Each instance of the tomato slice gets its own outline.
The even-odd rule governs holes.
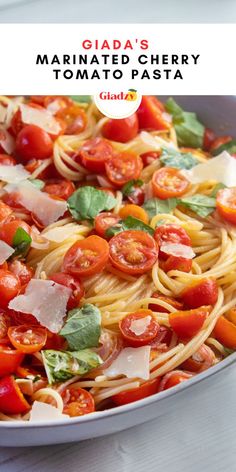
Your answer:
[[[187,307],[192,308],[197,308],[203,305],[215,305],[218,297],[218,288],[216,280],[213,278],[206,278],[201,280],[200,280],[187,287],[181,292],[180,297],[183,302]]]
[[[23,353],[4,345],[0,345],[0,377],[1,377],[15,373],[18,366],[20,365],[24,358],[24,354]]]
[[[113,266],[126,273],[137,275],[145,273],[152,268],[158,257],[158,248],[153,238],[147,233],[143,231],[133,230],[123,231],[112,238],[109,243],[110,249],[110,260]]]
[[[0,239],[4,241],[11,246],[13,245],[13,241],[17,230],[19,228],[23,228],[26,233],[30,234],[31,230],[30,226],[24,221],[18,219],[14,219],[14,220],[6,222],[1,225],[0,232]]]
[[[223,344],[227,348],[235,350],[236,348],[236,325],[234,324],[223,316],[221,316],[217,321],[216,325],[215,325],[213,333],[216,339]]]
[[[53,150],[53,142],[49,134],[41,128],[35,125],[27,125],[18,133],[16,140],[16,154],[23,162],[27,162],[32,159],[46,159],[52,156]]]
[[[61,199],[66,200],[73,194],[75,190],[75,186],[73,182],[68,180],[58,179],[54,179],[48,182],[47,182],[43,189],[43,191],[61,198]]]
[[[189,272],[191,271],[192,267],[192,259],[189,259],[182,257],[170,255],[161,265],[161,267],[166,273],[172,270],[176,270],[188,273]]]
[[[124,152],[117,154],[113,155],[105,164],[105,168],[108,179],[112,182],[113,185],[117,187],[121,187],[132,179],[138,179],[142,170],[143,166],[141,158],[137,155],[132,152]]]
[[[208,152],[213,144],[213,143],[216,138],[215,134],[212,129],[206,128],[205,129],[203,141],[203,149]]]
[[[153,163],[157,159],[161,156],[162,152],[163,151],[148,151],[146,152],[141,154],[140,156],[142,159],[144,167],[145,167]]]
[[[143,96],[141,103],[137,112],[139,124],[139,129],[156,130],[170,130],[170,123],[164,118],[163,113],[165,110],[163,105],[156,97],[152,96]]]
[[[175,308],[177,310],[182,310],[183,308],[183,303],[180,302],[170,297],[164,296],[161,295],[157,293],[153,293],[152,296],[152,298],[156,298],[158,300],[163,301],[169,304]],[[150,310],[160,312],[166,313],[168,311],[162,306],[157,304],[151,303],[148,307]]]
[[[178,169],[169,167],[164,167],[159,169],[153,174],[152,181],[152,186],[153,192],[155,196],[161,199],[165,199],[169,198],[182,196],[186,192],[190,185],[189,181],[182,175]]]
[[[50,279],[57,283],[69,288],[73,291],[72,292],[68,301],[67,305],[67,309],[70,310],[74,309],[78,306],[81,299],[84,295],[84,288],[82,282],[77,278],[76,278],[69,274],[62,272],[58,272],[50,276]]]
[[[6,204],[2,201],[0,199],[0,221],[1,225],[11,214],[12,216],[13,211],[11,207]]]
[[[236,225],[236,187],[232,187],[234,188],[227,188],[219,190],[217,194],[216,201],[216,206],[219,213],[222,218],[228,222],[234,225]]]
[[[84,143],[79,152],[78,156],[81,161],[81,163],[84,167],[92,172],[96,172],[100,173],[105,171],[105,165],[106,161],[112,157],[113,153],[113,149],[111,144],[107,140],[97,137],[88,140]]]
[[[0,308],[7,308],[10,301],[11,300],[18,295],[19,292],[21,287],[19,279],[13,274],[9,271],[8,270],[0,269]]]
[[[23,395],[15,380],[13,376],[8,376],[0,379],[0,411],[6,414],[18,414],[23,413],[29,410],[30,406]]]
[[[78,105],[74,104],[63,108],[57,112],[55,116],[58,118],[63,120],[66,124],[66,128],[64,134],[71,135],[79,134],[80,133],[85,130],[87,123],[87,117],[85,111]]]
[[[112,397],[113,402],[117,405],[123,405],[137,401],[150,396],[158,392],[158,390],[160,383],[160,378],[158,377],[156,378],[148,381],[140,385],[139,387],[121,392],[113,396]]]
[[[16,160],[11,156],[7,154],[0,154],[0,164],[3,165],[11,166],[16,165]]]
[[[62,397],[64,402],[64,406],[63,413],[68,415],[72,417],[81,416],[91,413],[95,411],[95,405],[94,400],[91,394],[87,390],[80,388],[73,388],[73,385],[64,390],[62,393]]]
[[[71,248],[67,252],[64,257],[63,265],[62,266],[62,270],[70,274],[77,276],[89,276],[103,271],[108,261],[109,257],[109,247],[107,241],[96,235],[92,235],[84,239],[73,244]]]
[[[106,138],[110,140],[125,143],[135,138],[138,133],[139,128],[138,119],[136,113],[135,113],[130,116],[126,118],[120,119],[110,119],[103,125],[102,130],[102,135]]]
[[[216,358],[214,353],[209,346],[203,344],[194,354],[181,365],[181,367],[185,370],[196,373],[202,372],[210,367],[214,364]]]
[[[168,254],[164,252],[161,248],[162,244],[166,242],[176,244],[182,244],[187,246],[191,246],[191,240],[186,231],[180,226],[172,224],[165,224],[167,225],[162,225],[156,228],[154,235],[154,238],[157,242],[160,249],[159,253],[159,257],[164,260],[168,259]]]
[[[94,221],[95,226],[95,230],[98,235],[104,238],[106,238],[106,232],[109,228],[114,226],[121,222],[121,218],[117,215],[113,213],[109,212],[102,212],[95,217],[95,223]]]
[[[127,204],[123,207],[122,207],[119,213],[120,217],[123,219],[128,218],[126,217],[130,216],[134,217],[140,220],[146,224],[148,224],[149,220],[148,214],[146,212],[143,208],[137,205],[133,204]]]
[[[17,350],[26,354],[29,354],[40,351],[46,342],[47,336],[47,332],[45,328],[33,325],[20,325],[18,326],[13,326],[8,329],[8,335],[10,340],[12,344]]]
[[[129,346],[136,347],[146,345],[156,337],[159,331],[160,326],[153,316],[152,311],[147,309],[145,310],[143,309],[136,312],[129,314],[122,319],[119,323],[119,328],[123,337]]]
[[[10,272],[11,272],[16,276],[18,277],[22,286],[28,284],[31,279],[33,276],[34,272],[32,268],[21,261],[16,259],[9,263],[8,267]]]
[[[169,314],[169,321],[170,325],[177,335],[182,339],[188,339],[194,337],[201,329],[203,325],[211,310],[211,306],[202,306],[195,309],[184,311],[177,311]]]
[[[165,375],[161,381],[159,389],[159,392],[173,387],[186,380],[190,379],[194,375],[192,373],[179,370],[174,370],[170,372],[169,372]]]

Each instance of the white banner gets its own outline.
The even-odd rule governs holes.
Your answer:
[[[236,42],[236,29],[234,24],[130,24],[30,24],[5,24],[0,26],[0,59],[1,63],[0,84],[1,93],[9,95],[22,94],[26,95],[39,94],[63,94],[68,95],[97,94],[103,92],[125,92],[129,89],[136,89],[140,94],[177,95],[234,95],[236,91],[236,66],[234,50]]]

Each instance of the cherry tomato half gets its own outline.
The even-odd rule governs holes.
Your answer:
[[[126,273],[137,275],[145,273],[152,268],[158,257],[158,248],[153,238],[147,233],[143,231],[133,230],[123,231],[112,238],[109,243],[110,249],[110,260],[113,266]]]
[[[119,214],[122,219],[124,219],[130,216],[134,217],[140,220],[146,224],[148,224],[149,218],[147,212],[141,207],[137,205],[133,204],[126,204],[125,206],[120,209]]]
[[[0,308],[7,308],[10,301],[11,300],[18,295],[21,286],[18,277],[13,274],[9,271],[8,270],[0,269]]]
[[[162,152],[160,151],[148,151],[146,152],[141,154],[140,156],[142,159],[144,167],[145,167],[153,163],[157,159],[161,156]]]
[[[6,341],[8,328],[10,327],[11,323],[11,318],[9,314],[6,310],[2,309],[0,309],[0,344],[1,344]]]
[[[11,246],[12,246],[17,229],[20,228],[25,229],[26,233],[30,234],[31,230],[30,226],[25,222],[23,220],[15,219],[13,220],[2,224],[2,225],[0,229],[0,239],[4,241]]]
[[[43,191],[49,193],[47,194],[55,195],[60,198],[64,200],[68,200],[69,197],[73,194],[75,190],[75,186],[73,182],[68,180],[58,179],[54,179],[52,180],[47,182],[43,189]]]
[[[220,136],[213,140],[210,147],[210,152],[216,151],[219,147],[226,143],[231,141],[232,139],[232,137],[230,136]]]
[[[161,259],[165,260],[168,258],[168,254],[164,252],[161,248],[162,244],[166,242],[176,244],[182,244],[187,246],[191,246],[191,240],[186,231],[180,226],[172,224],[166,224],[160,226],[156,228],[154,235],[154,238],[157,242],[160,249],[159,256]]]
[[[202,372],[210,367],[214,364],[216,358],[214,353],[210,347],[204,344],[194,353],[194,354],[181,365],[181,367],[185,370],[196,373]]]
[[[91,413],[95,411],[95,405],[94,400],[91,394],[87,390],[80,388],[73,388],[73,385],[64,390],[62,393],[62,397],[64,402],[64,406],[63,413],[68,415],[72,417],[81,416]]]
[[[178,169],[169,167],[163,167],[154,172],[152,179],[152,186],[153,192],[155,196],[161,199],[165,199],[174,197],[178,197],[182,195],[186,192],[190,185],[188,180],[182,175]]]
[[[13,376],[8,376],[0,379],[0,411],[6,414],[18,414],[23,413],[29,410],[31,405],[27,402]]]
[[[16,276],[18,277],[22,286],[28,284],[31,279],[32,278],[34,273],[33,269],[29,266],[23,263],[22,261],[16,259],[12,261],[11,261],[8,266],[10,272],[11,272]]]
[[[159,389],[159,392],[173,387],[186,380],[190,379],[193,375],[192,373],[179,370],[174,370],[170,372],[169,372],[165,375],[161,381]]]
[[[96,274],[103,271],[108,261],[109,257],[109,247],[107,241],[96,235],[92,235],[84,239],[73,244],[71,248],[67,252],[64,257],[62,268],[63,271],[76,276],[88,276]]]
[[[85,111],[78,105],[74,104],[72,104],[67,107],[63,108],[57,112],[55,116],[58,118],[63,120],[66,124],[66,128],[64,134],[71,135],[79,134],[80,133],[85,130],[87,123],[87,119]]]
[[[183,257],[170,255],[162,264],[162,268],[166,273],[172,270],[176,270],[188,273],[189,272],[191,271],[192,267],[192,259],[188,259]]]
[[[141,103],[137,112],[139,124],[139,129],[156,130],[166,130],[170,129],[170,123],[166,121],[164,117],[163,118],[163,113],[165,110],[163,105],[156,97],[152,96],[143,96]]]
[[[113,402],[117,405],[123,405],[134,402],[139,400],[150,396],[158,392],[158,390],[160,383],[160,378],[158,377],[156,378],[148,381],[140,385],[139,387],[121,392],[113,396],[112,397]]]
[[[7,205],[2,201],[0,199],[0,223],[1,223],[5,220],[11,215],[12,215],[13,211],[11,207]]]
[[[228,222],[234,225],[236,225],[236,187],[232,187],[234,188],[227,188],[219,190],[217,194],[216,201],[216,206],[219,213],[222,218]]]
[[[15,373],[18,366],[20,365],[24,358],[24,354],[23,353],[9,347],[8,346],[0,345],[0,377],[1,377]]]
[[[88,140],[84,143],[79,152],[78,156],[81,162],[84,167],[92,172],[105,172],[105,164],[108,159],[112,157],[113,153],[113,149],[111,144],[107,140],[97,137]]]
[[[53,149],[53,143],[51,138],[48,133],[41,128],[37,126],[33,125],[27,125],[18,133],[16,140],[16,154],[23,162],[27,162],[33,158],[38,159],[44,159],[48,158],[52,155]]]
[[[211,310],[211,306],[202,306],[195,309],[189,310],[177,311],[169,314],[169,321],[170,325],[176,334],[182,339],[188,339],[193,337],[199,332],[203,325]]]
[[[205,278],[187,287],[181,292],[180,297],[183,302],[187,307],[192,308],[197,308],[203,305],[215,305],[218,297],[218,287],[215,279],[211,278]]]
[[[151,310],[145,309],[147,310],[142,309],[136,312],[131,313],[124,317],[119,323],[119,328],[123,337],[129,346],[136,347],[146,345],[156,337],[159,331],[160,326],[153,316]]]
[[[130,116],[126,118],[120,119],[110,119],[103,125],[102,130],[102,135],[107,139],[114,141],[125,143],[135,138],[138,133],[139,126],[137,117],[136,112]]]
[[[12,156],[5,154],[0,154],[0,165],[2,165],[11,166],[16,165],[16,161]]]
[[[31,354],[40,351],[46,342],[47,336],[47,332],[45,328],[33,325],[20,325],[18,326],[13,326],[8,329],[8,335],[10,340],[12,344],[17,350],[26,354]]]
[[[95,223],[94,221],[95,226],[95,230],[98,235],[104,238],[105,237],[106,239],[106,233],[107,229],[116,225],[120,222],[121,222],[121,218],[117,215],[113,213],[109,212],[102,212],[95,217]]]
[[[227,348],[235,350],[236,348],[236,325],[223,316],[219,316],[221,317],[218,319],[213,331],[215,338]]]
[[[73,291],[72,292],[68,301],[67,305],[67,309],[70,310],[74,309],[78,306],[81,299],[84,295],[84,288],[82,282],[77,278],[76,278],[69,274],[62,272],[58,272],[50,276],[50,279],[57,283],[69,288]]]
[[[158,300],[163,301],[167,303],[173,307],[177,310],[182,310],[183,308],[183,304],[180,302],[170,297],[164,296],[161,295],[157,293],[153,293],[152,296],[152,298],[156,298]],[[162,305],[151,303],[148,307],[150,310],[160,312],[166,313],[168,311]]]
[[[206,128],[205,129],[203,141],[203,149],[208,152],[213,144],[213,143],[216,138],[215,134],[212,129]]]
[[[143,166],[141,158],[137,155],[132,152],[121,152],[123,153],[116,154],[108,160],[105,164],[105,168],[107,176],[112,183],[117,187],[121,187],[132,179],[138,179],[142,170]]]

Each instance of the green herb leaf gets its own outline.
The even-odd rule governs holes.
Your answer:
[[[206,196],[201,194],[196,194],[194,195],[189,197],[185,197],[178,199],[178,204],[179,204],[183,205],[191,210],[201,217],[205,218],[206,217],[214,211],[216,205],[216,201],[215,198]]]
[[[78,96],[70,96],[71,99],[76,102],[83,103],[91,103],[92,100],[90,95],[82,95]]]
[[[68,317],[65,324],[61,330],[59,334],[65,337],[71,350],[81,350],[87,348],[93,347],[97,347],[99,343],[99,339],[101,332],[101,314],[99,309],[95,306],[91,304],[85,304],[83,307],[72,310],[68,313]]]
[[[199,121],[195,113],[186,112],[170,97],[166,103],[166,108],[169,113],[172,114],[173,122],[177,136],[179,146],[183,146],[197,148],[202,148],[205,128]]]
[[[16,232],[13,239],[13,244],[12,244],[15,251],[12,257],[21,256],[25,256],[29,250],[32,239],[29,235],[23,228],[19,227],[16,231]]]
[[[212,197],[216,197],[219,190],[226,188],[226,186],[222,183],[217,183],[214,187],[210,195],[208,196]]]
[[[236,140],[232,140],[228,142],[224,144],[223,144],[217,148],[212,152],[213,156],[215,156],[223,152],[223,151],[227,151],[230,154],[235,154],[236,152]]]
[[[144,182],[140,179],[133,179],[128,182],[122,187],[121,192],[124,194],[122,195],[129,196],[131,194],[132,194],[135,189],[135,187],[140,187],[142,186]]]
[[[30,179],[30,183],[32,183],[37,189],[42,190],[45,185],[45,182],[41,181],[43,180],[37,179]]]
[[[182,153],[178,151],[170,149],[164,148],[162,154],[160,158],[160,162],[165,166],[181,169],[185,169],[189,170],[190,169],[199,163],[198,159],[194,157],[191,153]]]
[[[57,382],[61,382],[69,379],[76,375],[83,375],[88,372],[92,369],[95,368],[103,363],[102,359],[94,352],[89,349],[83,349],[85,350],[71,352],[67,351],[47,350],[41,351],[42,356],[44,365],[48,379],[49,383],[52,384]]]
[[[73,217],[77,220],[83,220],[88,219],[92,220],[97,214],[101,212],[110,210],[115,207],[116,203],[117,203],[115,198],[102,190],[98,190],[93,187],[89,186],[81,187],[74,192],[68,200],[68,206],[71,213]]]
[[[106,230],[106,236],[108,237],[112,237],[117,234],[123,231],[130,230],[139,230],[144,231],[152,235],[154,234],[154,230],[148,225],[144,223],[140,220],[134,217],[130,216],[127,217],[127,218],[120,223],[111,227]]]
[[[148,200],[144,203],[143,207],[146,211],[151,219],[152,218],[156,215],[163,213],[171,213],[171,212],[177,205],[177,199],[175,198],[171,198],[163,200],[158,198],[153,198]]]

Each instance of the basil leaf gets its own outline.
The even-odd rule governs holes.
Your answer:
[[[202,148],[205,128],[199,121],[195,113],[186,112],[170,97],[166,103],[166,108],[169,113],[172,114],[174,127],[176,132],[179,146],[183,146],[197,148]]]
[[[171,213],[171,212],[177,205],[177,199],[175,198],[171,198],[163,200],[158,198],[154,198],[147,200],[143,205],[143,207],[148,214],[150,218],[152,218],[158,214],[163,213]]]
[[[129,215],[126,219],[114,226],[107,229],[106,232],[106,236],[108,237],[112,237],[117,234],[123,231],[130,230],[139,230],[144,231],[148,233],[152,236],[154,234],[154,230],[148,225],[144,223],[140,220],[134,217],[130,216]]]
[[[189,170],[190,169],[199,163],[198,159],[194,157],[191,153],[182,153],[175,150],[169,149],[164,148],[162,154],[160,158],[160,162],[165,166],[181,169],[185,169]]]
[[[16,232],[13,238],[13,244],[12,244],[15,251],[12,257],[21,256],[25,256],[29,250],[32,239],[29,235],[23,228],[19,227],[16,231]]]
[[[30,179],[30,183],[32,183],[37,189],[42,190],[45,185],[45,182],[41,181],[43,180],[37,179]]]
[[[72,95],[74,96],[70,96],[71,99],[76,102],[83,103],[91,103],[92,100],[90,95],[84,95],[76,96]]]
[[[95,306],[91,304],[86,304],[81,308],[77,308],[72,310],[68,313],[68,317],[65,324],[61,330],[59,334],[65,337],[71,350],[79,350],[92,347],[97,347],[99,343],[99,339],[101,332],[101,314],[99,309]]]
[[[194,195],[189,197],[185,197],[178,199],[178,203],[188,208],[194,212],[199,216],[204,218],[213,212],[215,208],[216,204],[215,198],[206,196],[201,194],[196,194]]]
[[[215,156],[223,152],[223,151],[227,151],[230,154],[235,154],[236,152],[236,140],[232,140],[228,142],[223,144],[217,148],[212,152],[213,156]]]
[[[212,197],[216,197],[219,190],[226,188],[226,186],[222,183],[217,183],[214,187],[212,191],[209,196]]]
[[[115,207],[116,203],[116,199],[112,196],[102,190],[98,190],[93,187],[89,186],[81,187],[74,192],[68,200],[68,206],[71,213],[73,217],[77,220],[83,220],[88,219],[92,220],[99,212],[110,210]]]
[[[124,194],[122,195],[128,196],[134,192],[135,188],[136,187],[140,187],[142,186],[144,182],[140,179],[134,180],[136,179],[133,179],[128,182],[122,187],[121,192]]]
[[[102,360],[96,353],[89,349],[83,349],[85,350],[71,352],[67,351],[47,350],[41,351],[42,356],[44,365],[49,383],[52,384],[57,382],[61,382],[69,379],[76,375],[83,375],[93,369],[102,364],[103,362]]]

